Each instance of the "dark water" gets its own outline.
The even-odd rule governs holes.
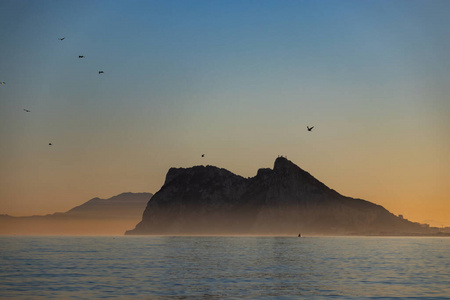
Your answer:
[[[102,298],[143,299],[168,298],[177,299],[186,298],[281,299],[316,298],[358,299],[365,298],[410,298],[441,299],[450,298],[450,238],[310,237],[303,238],[277,237],[67,237],[2,237],[0,239],[0,298],[14,299],[21,298],[79,298],[83,299]]]

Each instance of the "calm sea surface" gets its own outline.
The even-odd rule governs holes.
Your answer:
[[[422,238],[342,237],[309,237],[301,238],[279,237],[134,237],[127,236],[117,237],[2,236],[0,240],[0,298],[14,299],[57,298],[120,298],[124,299],[187,298],[234,298],[283,299],[314,298],[358,299],[365,298],[398,298],[450,299],[450,238]]]

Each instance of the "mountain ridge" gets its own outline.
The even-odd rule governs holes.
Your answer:
[[[80,235],[103,234],[123,234],[123,231],[133,225],[142,217],[142,213],[147,203],[154,194],[148,193],[135,193],[127,192],[105,199],[96,197],[85,202],[65,212],[58,212],[51,214],[44,215],[22,216],[19,217],[7,215],[0,215],[0,234],[23,234],[27,235],[34,234],[71,234]]]
[[[134,217],[136,214],[136,210],[135,206],[139,206],[147,202],[152,197],[152,193],[136,193],[127,192],[105,199],[103,199],[96,197],[63,213],[67,215],[85,217],[97,217],[101,216],[108,217]]]
[[[189,168],[169,168],[164,184],[148,203],[141,220],[134,229],[127,231],[126,234],[281,234],[291,235],[300,232],[311,234],[344,235],[427,234],[432,230],[422,224],[414,223],[394,215],[380,205],[364,200],[344,196],[330,188],[306,171],[284,157],[279,157],[275,160],[273,169],[265,168],[258,170],[256,176],[247,179],[224,169],[212,166],[196,166]]]

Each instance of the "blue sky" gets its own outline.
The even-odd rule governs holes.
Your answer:
[[[348,196],[359,197],[382,205],[393,212],[418,221],[432,219],[450,223],[449,190],[449,131],[450,3],[446,1],[0,1],[0,80],[8,83],[0,87],[0,179],[0,212],[12,214],[43,213],[66,210],[95,196],[108,197],[126,191],[156,192],[161,186],[168,168],[212,164],[245,176],[254,176],[259,167],[271,167],[277,155],[284,155],[331,187]],[[306,133],[306,125],[315,125],[314,132]]]

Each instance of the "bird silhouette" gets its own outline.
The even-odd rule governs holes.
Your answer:
[[[104,74],[104,71],[100,71],[97,73],[101,74]]]
[[[62,41],[66,38],[64,37],[60,38],[57,38],[61,41]]]
[[[206,154],[202,154],[201,157],[204,157],[205,155]]]
[[[30,110],[26,109],[22,109],[26,112],[30,112]]]
[[[52,144],[53,143],[49,143],[50,147]]]
[[[77,56],[80,58],[84,58],[84,56],[82,55]]]
[[[315,127],[313,126],[311,127],[307,126],[307,130],[310,131]]]

